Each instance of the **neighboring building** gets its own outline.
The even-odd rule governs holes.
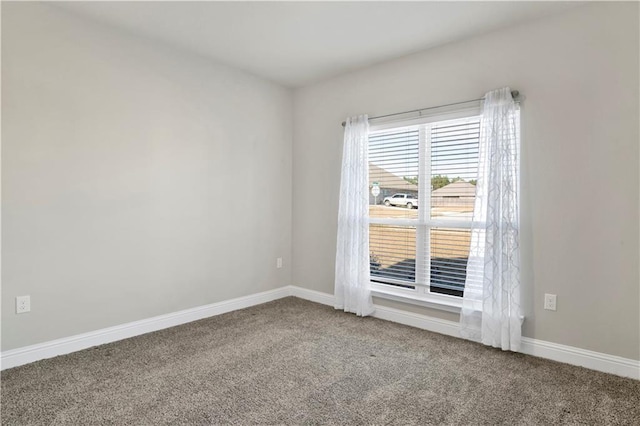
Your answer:
[[[475,198],[475,194],[476,186],[466,181],[457,181],[436,190],[432,191],[431,198],[433,206],[473,206]]]

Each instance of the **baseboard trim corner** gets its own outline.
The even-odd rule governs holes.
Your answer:
[[[290,290],[290,295],[302,299],[330,306],[335,306],[334,302],[335,300],[334,295],[309,289],[292,285],[293,286],[289,286]]]
[[[0,369],[4,370],[40,360],[70,353],[96,346],[160,330],[198,320],[249,307],[289,296],[291,292],[290,285],[279,288],[228,300],[127,323],[94,331],[15,349],[2,352],[0,359]]]

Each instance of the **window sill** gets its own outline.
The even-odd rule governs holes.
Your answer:
[[[410,293],[394,289],[380,288],[380,285],[372,283],[372,296],[381,298],[430,308],[459,314],[462,307],[462,302],[461,298],[452,296],[431,294],[427,295],[420,295],[412,292]]]

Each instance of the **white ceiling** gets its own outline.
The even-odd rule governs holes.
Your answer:
[[[578,4],[566,2],[149,2],[68,2],[56,4],[64,8],[166,43],[201,54],[289,87],[298,87],[346,72],[502,27],[562,11]]]

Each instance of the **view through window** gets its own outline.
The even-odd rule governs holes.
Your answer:
[[[475,198],[475,187],[477,178],[480,118],[476,116],[470,118],[451,120],[371,132],[369,138],[369,176],[370,260],[371,278],[373,282],[411,289],[421,292],[431,292],[459,296],[463,294],[470,243],[470,230]]]

